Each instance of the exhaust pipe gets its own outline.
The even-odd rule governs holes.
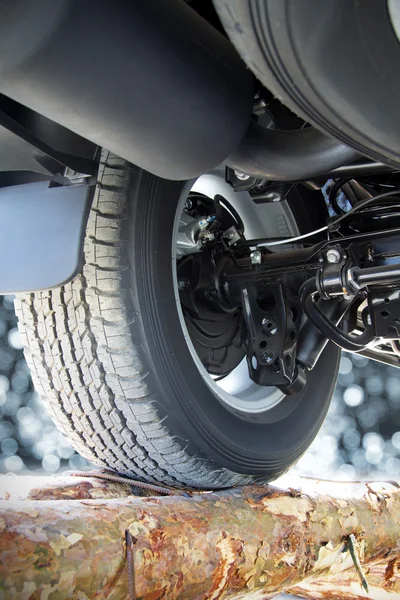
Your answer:
[[[250,126],[238,148],[231,154],[225,162],[231,168],[262,179],[285,182],[291,182],[315,177],[344,164],[349,163],[360,157],[355,150],[311,127],[293,131],[286,131],[265,129],[253,121]]]
[[[98,0],[94,3],[87,0],[0,0],[0,92],[142,168],[164,178],[182,180],[196,177],[229,159],[227,163],[242,171],[264,175],[270,179],[299,179],[338,167],[351,160],[352,150],[316,131],[313,136],[301,132],[292,133],[290,144],[276,131],[254,135],[256,124],[249,127],[253,102],[253,77],[228,40],[199,16],[182,0]],[[330,151],[322,151],[321,140],[329,139]]]

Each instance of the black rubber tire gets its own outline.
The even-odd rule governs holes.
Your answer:
[[[239,53],[260,81],[285,104],[304,119],[323,131],[341,140],[361,153],[400,169],[400,139],[398,135],[400,124],[399,98],[400,90],[400,44],[391,22],[386,2],[373,0],[241,0],[212,0],[225,29]]]
[[[234,414],[218,401],[203,380],[189,353],[179,321],[173,289],[171,250],[172,229],[178,198],[189,185],[158,179],[107,153],[103,153],[98,187],[88,222],[83,272],[70,283],[58,289],[17,297],[16,304],[20,330],[34,382],[56,424],[80,453],[91,461],[124,474],[175,486],[185,485],[200,488],[216,488],[272,479],[287,470],[309,446],[323,422],[335,384],[339,354],[337,347],[328,347],[311,376],[304,392],[286,399],[273,409],[254,419]]]

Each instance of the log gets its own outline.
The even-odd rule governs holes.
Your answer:
[[[85,599],[169,599],[195,600],[238,599],[261,600],[284,591],[310,598],[342,598],[346,599],[400,597],[400,488],[396,482],[358,484],[354,485],[302,480],[293,483],[293,478],[279,480],[279,486],[249,486],[216,492],[197,492],[187,496],[132,496],[130,486],[73,478],[35,478],[34,484],[24,481],[28,478],[3,476],[0,481],[3,499],[0,504],[0,591],[6,599],[32,600]]]

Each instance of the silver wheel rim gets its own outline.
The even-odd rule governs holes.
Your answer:
[[[245,232],[247,239],[282,236],[282,237],[296,235],[298,231],[294,218],[286,202],[255,206],[247,192],[236,193],[224,179],[224,169],[199,177],[181,198],[177,208],[173,231],[172,246],[172,261],[174,292],[180,324],[189,350],[196,367],[209,388],[223,405],[232,411],[247,414],[253,414],[262,413],[271,409],[279,404],[285,396],[281,391],[274,387],[259,386],[250,379],[245,357],[239,365],[224,378],[215,381],[203,365],[198,356],[190,338],[181,306],[179,295],[177,271],[177,242],[180,220],[189,191],[195,191],[210,197],[220,193],[236,209],[245,226]]]
[[[388,7],[389,15],[395,34],[400,42],[400,0],[388,0]]]

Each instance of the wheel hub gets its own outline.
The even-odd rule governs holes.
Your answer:
[[[216,265],[213,257],[208,251],[197,254],[190,254],[179,263],[177,271],[178,277],[179,296],[187,328],[193,344],[202,363],[209,373],[215,376],[222,377],[229,373],[241,362],[245,355],[244,343],[245,337],[245,325],[241,308],[224,307],[215,284]]]

